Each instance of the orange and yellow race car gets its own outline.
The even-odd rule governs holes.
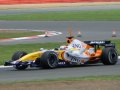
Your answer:
[[[74,38],[75,37],[69,36],[71,37],[67,37],[67,45],[61,46],[58,48],[56,48],[51,50],[47,50],[42,48],[38,51],[27,54],[26,52],[22,51],[18,51],[14,53],[11,60],[4,63],[6,64],[3,65],[7,66],[12,65],[15,69],[19,70],[23,70],[27,68],[28,66],[33,67],[52,68],[50,69],[55,68],[59,66],[64,66],[81,65],[97,63],[103,63],[105,65],[115,65],[117,62],[118,58],[118,54],[115,47],[115,44],[110,41],[101,40],[85,41],[83,42]]]

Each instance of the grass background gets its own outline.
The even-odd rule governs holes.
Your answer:
[[[86,11],[77,11],[67,12],[69,11],[65,12],[52,12],[42,13],[30,14],[26,14],[10,15],[0,15],[0,20],[18,20],[20,21],[25,20],[40,21],[120,21],[120,9],[116,9],[118,10],[96,10],[92,11],[94,10]]]
[[[68,12],[54,12],[44,13],[28,14],[11,15],[0,15],[0,20],[16,20],[23,21],[21,20],[38,21],[120,21],[120,10],[98,10],[96,11],[84,11]],[[17,51],[25,51],[29,53],[32,52],[40,50],[38,49],[45,47],[43,48],[49,49],[53,48],[58,47],[61,45],[65,44],[65,42],[57,42],[55,43],[43,43],[29,44],[25,44],[9,45],[0,45],[0,64],[4,64],[5,61],[10,60],[13,53]],[[55,81],[58,80],[90,80],[120,80],[120,75],[111,75],[109,76],[92,76],[86,77],[74,78],[76,77],[70,78],[64,78],[56,79]],[[11,34],[4,33],[0,33],[0,38],[4,38],[17,37],[13,35],[12,36],[12,33],[10,37],[7,37]],[[116,45],[118,52],[120,56],[120,41],[118,40],[112,40]],[[38,80],[33,80],[35,81],[30,81],[30,83],[35,82],[41,82]],[[53,81],[55,80],[44,80],[47,81]],[[19,35],[22,36],[23,36],[23,34]],[[25,32],[24,35],[26,36]],[[24,82],[23,80],[22,82]],[[36,35],[36,32],[35,33]],[[28,33],[27,34],[28,36]],[[32,34],[33,36],[33,33]]]
[[[52,49],[53,48],[58,47],[64,43],[60,43],[58,42],[56,43],[43,43],[29,44],[24,44],[10,45],[0,45],[0,64],[5,64],[3,63],[7,60],[11,60],[11,56],[12,56],[14,52],[19,51],[25,51],[29,53],[32,52],[39,51],[40,48]]]
[[[30,31],[12,31],[8,30],[10,31],[0,31],[0,39],[11,38],[23,37],[30,36],[39,35],[44,34],[44,32],[40,32]]]
[[[66,12],[54,12],[42,13],[30,14],[26,14],[10,15],[0,15],[0,20],[17,20],[21,21],[22,20],[26,20],[45,21],[74,21],[85,20],[90,21],[96,21],[94,20],[103,21],[105,20],[110,21],[119,21],[120,19],[120,9],[116,9],[118,10],[102,10],[86,11],[82,11]],[[55,42],[57,43],[44,43],[28,44],[11,45],[1,45],[0,48],[0,64],[3,64],[5,60],[10,60],[13,53],[20,50],[25,51],[29,53],[31,52],[38,51],[40,47],[41,48],[46,48],[48,49],[58,47],[64,43],[62,42],[57,42],[59,43]],[[116,43],[116,47],[120,55],[120,41],[118,40],[112,40],[112,42]],[[8,38],[8,37],[10,34],[9,35],[6,33],[1,33],[0,35],[0,39],[1,37],[4,38],[2,37]],[[13,38],[13,35],[9,36],[11,37],[12,36]],[[37,33],[39,32],[35,32],[35,34]],[[26,34],[24,33],[23,33],[24,35]],[[14,37],[16,37],[15,35]],[[33,33],[32,34],[33,36]]]
[[[21,83],[28,84],[26,83],[30,84],[28,83],[35,85],[33,84],[39,83],[40,84],[44,83],[45,84],[47,82],[52,82],[50,83],[58,81],[62,82],[67,81],[85,81],[92,80],[90,81],[96,80],[100,81],[101,80],[120,80],[120,75],[102,75],[100,76],[90,76],[78,77],[74,77],[62,78],[52,79],[38,80],[40,79],[34,80],[20,81],[7,82],[3,82],[1,83],[0,81],[0,86],[1,84],[4,85],[4,84],[7,85],[12,84]]]
[[[50,49],[54,49],[52,48],[59,47],[61,45],[65,44],[65,42],[56,42],[54,43],[42,43],[28,44],[24,44],[10,45],[0,45],[0,64],[5,64],[3,63],[7,60],[10,60],[12,55],[13,55],[14,52],[19,51],[24,51],[28,52],[28,53],[37,51],[41,48]],[[120,41],[118,40],[112,40],[112,43],[113,41],[116,45],[116,47],[118,51],[118,52],[120,56]]]

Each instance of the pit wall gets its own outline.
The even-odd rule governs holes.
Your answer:
[[[2,5],[3,4],[35,4],[48,3],[69,3],[82,2],[120,2],[120,0],[0,0],[0,4]]]

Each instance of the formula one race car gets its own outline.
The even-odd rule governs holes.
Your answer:
[[[43,48],[38,51],[31,53],[27,54],[26,52],[22,51],[15,52],[12,57],[12,60],[5,62],[5,64],[3,65],[7,66],[11,65],[18,70],[23,70],[27,68],[28,66],[33,67],[52,68],[50,69],[55,68],[59,66],[65,66],[89,64],[99,63],[103,63],[105,65],[114,65],[116,64],[118,59],[118,55],[116,50],[115,48],[115,44],[110,41],[100,40],[90,41],[86,41],[78,43],[80,41],[76,40],[73,44],[73,37],[68,37],[67,40],[67,44],[66,46],[62,46],[59,48],[57,48],[50,50],[43,49]]]

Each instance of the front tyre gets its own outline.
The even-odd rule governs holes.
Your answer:
[[[27,55],[27,53],[23,51],[18,51],[14,53],[12,57],[12,61],[15,61],[21,58],[26,55]],[[14,68],[18,70],[24,70],[29,66],[26,64],[22,64],[20,61],[18,64],[14,65]]]
[[[15,61],[26,55],[27,55],[27,53],[23,51],[18,51],[14,53],[12,57],[12,61]]]
[[[23,65],[19,63],[19,64],[13,66],[15,69],[20,70],[24,70],[28,67],[27,63],[26,65]]]
[[[115,65],[116,64],[118,59],[118,55],[116,49],[112,47],[106,47],[108,48],[104,48],[102,54],[101,60],[104,65]]]
[[[58,63],[58,55],[53,51],[47,51],[45,52],[44,52],[40,59],[40,63],[43,68],[51,68],[52,69],[57,67]]]

